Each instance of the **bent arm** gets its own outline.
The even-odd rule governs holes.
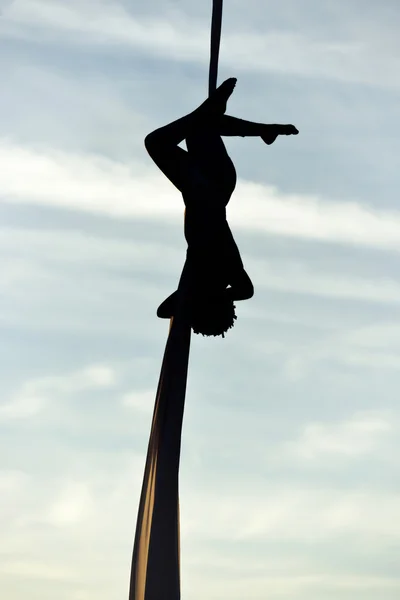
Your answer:
[[[254,295],[254,287],[252,282],[249,276],[245,270],[241,269],[235,276],[231,282],[231,287],[227,290],[229,294],[234,301],[246,300],[250,298]]]

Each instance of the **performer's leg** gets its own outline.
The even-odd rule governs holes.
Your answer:
[[[186,151],[178,146],[186,137],[202,127],[207,122],[223,114],[226,109],[226,103],[234,88],[236,80],[232,78],[227,80],[217,88],[216,92],[193,112],[175,121],[148,134],[145,139],[145,147],[156,164],[177,188],[181,191],[190,178],[190,169],[194,166],[191,158]]]
[[[220,190],[224,189],[220,199],[226,202],[234,190],[236,183],[236,172],[233,164],[227,152],[221,136],[259,136],[268,144],[272,144],[278,135],[289,135],[298,131],[291,125],[267,124],[253,122],[224,114],[210,120],[186,136],[186,143],[189,154],[193,159],[204,177]]]
[[[275,140],[278,135],[291,135],[299,133],[293,125],[271,124],[267,124],[248,121],[225,114],[220,117],[219,126],[220,135],[225,136],[238,136],[245,137],[252,136],[261,137],[267,144],[271,144]]]
[[[237,136],[241,137],[256,136],[260,136],[266,131],[266,127],[271,128],[278,127],[275,125],[267,125],[260,123],[245,120],[224,114],[219,118],[219,133],[223,136]]]
[[[189,155],[196,166],[197,170],[213,191],[212,198],[213,203],[217,202],[225,207],[235,188],[237,179],[236,170],[232,161],[229,156],[219,130],[219,120],[210,120],[199,129],[186,137],[186,143]]]

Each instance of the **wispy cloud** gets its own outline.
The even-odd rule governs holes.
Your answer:
[[[0,405],[0,421],[29,418],[43,411],[48,404],[55,401],[55,396],[59,397],[68,394],[74,393],[85,390],[107,388],[112,387],[115,383],[115,373],[110,367],[103,365],[92,365],[79,371],[63,375],[40,378],[24,383],[21,389],[16,392],[9,400]]]
[[[226,340],[193,339],[183,434],[180,478],[183,598],[216,600],[246,598],[365,600],[397,600],[400,587],[393,551],[400,538],[398,473],[399,301],[400,214],[397,198],[399,47],[397,3],[350,0],[267,3],[253,0],[225,5],[219,74],[238,74],[244,84],[232,98],[233,114],[255,119],[292,119],[302,131],[296,140],[279,140],[269,151],[254,140],[226,141],[241,177],[228,209],[228,218],[257,291],[251,301],[237,304],[238,323]],[[0,469],[1,588],[7,600],[29,597],[88,600],[127,596],[133,536],[161,358],[169,324],[156,319],[155,307],[176,285],[184,259],[183,200],[145,153],[143,138],[149,130],[191,108],[202,97],[209,56],[211,2],[100,0],[0,0],[1,58],[4,88],[0,104],[0,191],[2,223],[0,241],[1,406]]]
[[[94,506],[94,498],[91,493],[87,482],[66,481],[63,485],[59,493],[59,497],[55,499],[53,504],[46,515],[44,520],[56,526],[67,526],[84,521],[88,517]]]
[[[20,1],[12,3],[5,12],[2,28],[5,35],[26,38],[39,38],[53,43],[68,42],[87,44],[119,45],[135,49],[145,54],[177,61],[204,64],[208,60],[206,53],[209,43],[209,22],[190,17],[177,7],[166,14],[139,17],[127,11],[123,5],[108,2],[80,3],[73,1],[67,6],[59,2],[45,2],[41,0]],[[369,23],[364,23],[362,28],[353,27],[353,38],[332,37],[326,41],[323,35],[318,35],[318,23],[312,22],[317,29],[314,36],[306,36],[294,29],[287,31],[258,31],[254,26],[251,31],[243,30],[237,20],[237,32],[230,28],[224,32],[224,46],[220,61],[222,67],[262,72],[273,71],[318,77],[329,77],[346,81],[364,82],[399,87],[400,81],[394,74],[398,71],[399,59],[383,44],[378,47],[369,27]],[[385,63],[386,69],[378,68]]]
[[[155,398],[155,394],[154,390],[144,390],[146,391],[135,390],[135,391],[124,393],[121,399],[122,405],[130,410],[139,411],[148,414],[152,413],[154,406]]]
[[[399,333],[400,329],[398,322],[394,319],[390,321],[381,320],[376,323],[359,327],[345,328],[327,334],[323,339],[303,344],[287,357],[283,368],[288,377],[297,380],[314,371],[319,364],[331,361],[339,364],[358,367],[375,371],[398,370],[400,363]]]
[[[355,414],[351,419],[338,423],[310,423],[305,426],[297,441],[285,443],[282,449],[283,455],[292,460],[312,464],[328,457],[348,460],[352,458],[362,457],[377,450],[381,441],[385,439],[394,429],[394,424],[389,416],[378,413]]]
[[[119,218],[147,217],[177,222],[182,220],[183,205],[179,191],[174,189],[160,174],[154,173],[153,164],[137,161],[122,163],[94,155],[80,155],[42,148],[22,147],[4,140],[0,146],[0,158],[3,168],[0,179],[0,193],[4,202],[34,204],[61,207]],[[381,211],[369,209],[355,202],[336,202],[329,199],[298,195],[283,195],[273,187],[241,180],[238,185],[234,202],[228,207],[230,222],[238,228],[301,238],[396,250],[400,249],[400,214],[396,211]]]

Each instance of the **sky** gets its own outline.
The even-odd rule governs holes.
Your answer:
[[[180,476],[182,600],[398,600],[400,592],[398,561],[400,545],[400,412],[397,395],[400,384],[400,214],[398,157],[400,153],[400,6],[397,0],[279,0],[225,0],[218,82],[235,75],[238,79],[227,113],[256,122],[293,123],[301,133],[296,137],[278,139],[271,147],[256,138],[224,140],[238,172],[238,185],[226,212],[256,293],[251,300],[237,303],[238,320],[224,340],[193,335],[183,430]],[[182,198],[145,153],[144,135],[194,109],[207,96],[211,2],[191,0],[0,0],[0,65],[3,83],[0,98],[0,364],[0,592],[8,600],[119,600],[127,597],[134,533],[156,389],[169,323],[156,318],[157,305],[176,288],[185,256]]]

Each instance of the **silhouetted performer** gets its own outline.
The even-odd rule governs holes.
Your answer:
[[[226,219],[226,207],[235,188],[237,179],[235,167],[227,152],[221,136],[259,136],[268,144],[272,144],[279,135],[297,134],[298,130],[292,125],[272,125],[255,123],[226,115],[227,101],[236,86],[236,78],[230,78],[220,85],[214,93],[193,112],[147,135],[145,139],[145,146],[152,159],[173,184],[181,191],[186,208],[184,232],[188,246],[184,272],[190,275],[190,292],[189,296],[192,330],[207,335],[223,335],[233,325],[236,318],[234,302],[251,298],[254,292],[253,284],[244,268],[239,251]],[[157,315],[161,318],[171,318],[174,314],[177,292],[173,292],[158,308]],[[177,145],[186,139],[187,152]]]

